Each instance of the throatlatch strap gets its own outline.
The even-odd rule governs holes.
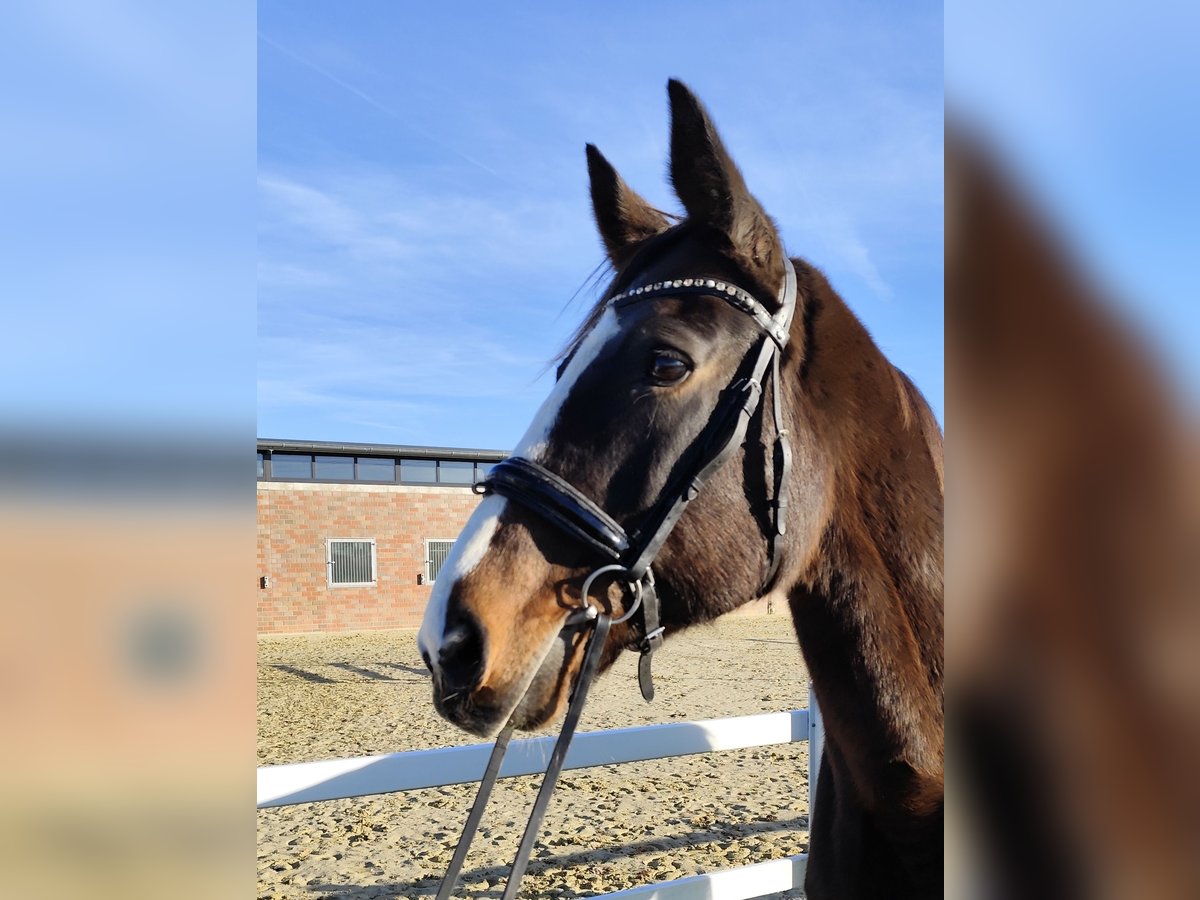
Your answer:
[[[779,568],[781,557],[781,539],[786,533],[789,501],[788,490],[792,457],[790,443],[787,439],[789,433],[783,420],[783,386],[780,376],[780,353],[776,353],[772,363],[773,413],[775,432],[773,451],[773,471],[774,475],[773,494],[774,499],[773,532],[768,543],[769,564],[762,591],[766,593],[771,588]]]

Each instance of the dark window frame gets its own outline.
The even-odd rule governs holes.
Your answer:
[[[295,451],[281,451],[280,455],[290,457],[308,457],[309,475],[305,477],[301,476],[282,476],[276,477],[274,471],[274,461],[275,453],[269,453],[264,460],[264,480],[291,481],[313,481],[315,474],[315,453],[303,453]],[[266,477],[269,472],[270,478]],[[271,465],[267,466],[269,460]]]
[[[392,456],[380,454],[322,453],[316,451],[304,452],[280,449],[279,454],[310,457],[310,475],[306,477],[287,476],[279,477],[274,474],[272,463],[276,450],[258,450],[263,456],[263,475],[256,480],[285,483],[391,485],[458,488],[469,489],[484,476],[483,468],[493,466],[500,460],[488,460],[434,457]],[[343,457],[353,461],[354,479],[316,478],[317,456],[328,457]],[[394,473],[393,480],[359,479],[359,460],[364,458],[392,460]],[[401,478],[401,462],[404,458],[413,461],[433,462],[434,466],[434,481],[409,481]],[[468,482],[442,481],[441,476],[442,463],[473,464],[472,480]]]
[[[356,455],[353,457],[354,463],[354,483],[373,484],[398,484],[399,471],[398,458],[390,456],[362,456]],[[390,480],[378,479],[364,479],[359,476],[360,464],[363,459],[369,459],[386,460],[392,464],[392,477]]]
[[[312,469],[313,477],[308,480],[317,481],[351,483],[358,480],[357,460],[355,456],[344,454],[322,454],[314,453]],[[332,479],[328,478],[318,479],[316,474],[323,460],[325,465],[336,465],[335,460],[343,462],[349,461],[351,469],[351,479]]]
[[[397,457],[397,483],[404,484],[422,486],[436,485],[439,484],[439,460],[434,458],[422,457],[413,457]],[[432,464],[433,476],[433,481],[428,481],[421,480],[415,481],[405,480],[403,477],[403,470],[405,462],[411,463]]]
[[[474,460],[439,459],[436,462],[436,483],[460,486],[470,486],[476,482],[476,468]],[[460,472],[469,470],[470,474],[469,481],[442,481],[443,466]],[[447,464],[455,464],[448,467]]]

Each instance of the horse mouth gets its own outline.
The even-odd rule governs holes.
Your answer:
[[[458,691],[443,696],[435,686],[434,703],[436,711],[446,720],[462,730],[479,737],[493,737],[502,727],[506,719],[504,709],[480,703],[468,691]]]
[[[522,698],[510,713],[505,705],[489,703],[465,694],[452,694],[442,697],[435,693],[434,700],[435,709],[445,720],[466,732],[479,737],[492,738],[508,723],[520,731],[531,731],[539,729],[552,719],[557,709],[557,703],[530,702],[528,696]]]
[[[549,723],[562,709],[570,685],[576,677],[575,652],[569,652],[565,643],[557,640],[537,669],[507,690],[499,691],[485,685],[449,690],[438,679],[434,680],[433,696],[435,709],[447,721],[470,734],[487,738],[493,737],[508,723],[521,732],[537,730]]]

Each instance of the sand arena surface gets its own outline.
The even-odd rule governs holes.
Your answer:
[[[552,800],[522,888],[522,897],[578,898],[807,851],[807,743],[566,771]],[[258,639],[258,765],[264,765],[478,743],[437,717],[413,630]],[[434,896],[476,791],[474,784],[258,811],[258,897],[354,900]],[[672,637],[655,658],[657,698],[647,705],[637,691],[635,654],[626,654],[593,686],[579,731],[797,709],[807,705],[807,678],[788,614],[734,616]],[[541,777],[536,776],[500,780],[465,866],[458,897],[499,897]]]

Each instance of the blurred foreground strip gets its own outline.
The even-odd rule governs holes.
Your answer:
[[[1200,545],[1200,473],[1194,424],[1171,395],[1150,352],[1112,311],[978,140],[950,128],[947,139],[947,359],[948,377],[947,668],[953,824],[947,828],[947,896],[1200,898]]]
[[[253,508],[247,498],[235,504],[227,491],[163,482],[161,471],[140,479],[135,461],[157,456],[161,464],[180,443],[131,445],[120,457],[130,465],[87,470],[80,462],[105,439],[79,434],[66,444],[47,440],[43,462],[72,447],[76,461],[52,484],[53,468],[26,465],[12,452],[4,453],[0,501],[0,544],[6,578],[4,627],[0,632],[0,712],[7,734],[0,746],[0,861],[5,873],[5,897],[234,897],[247,892],[254,824],[248,813],[253,786],[254,728]],[[27,450],[38,442],[29,437],[19,444]],[[11,435],[0,444],[12,450]]]

